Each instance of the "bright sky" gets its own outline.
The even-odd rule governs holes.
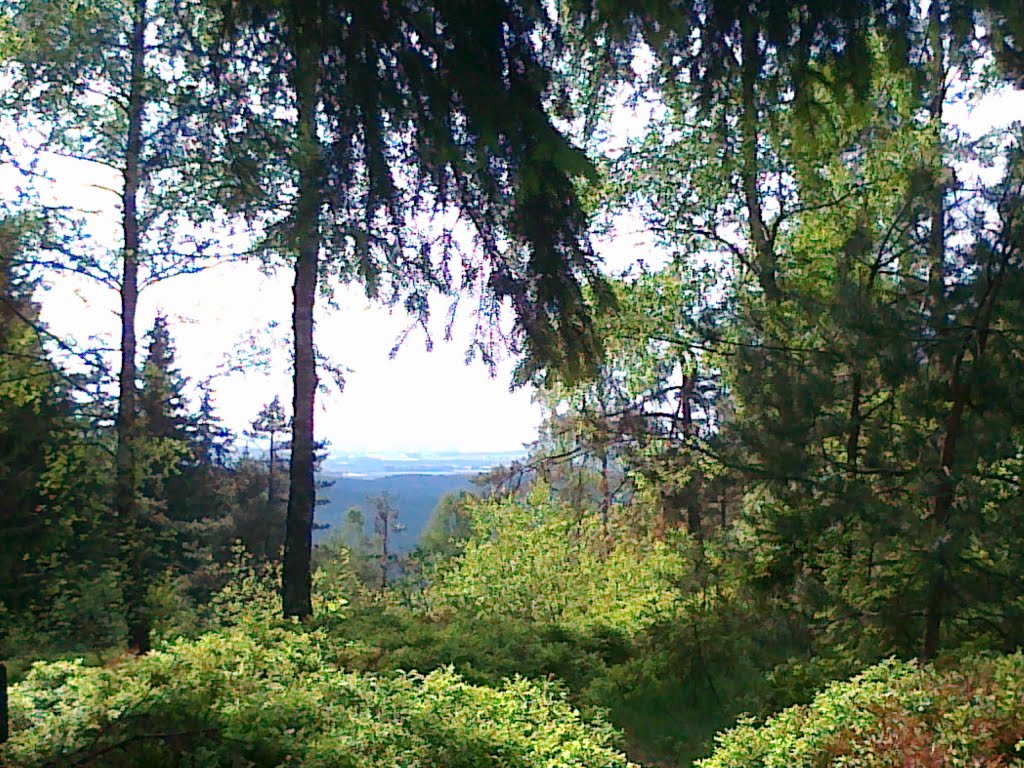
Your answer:
[[[320,351],[334,362],[351,369],[343,393],[332,386],[327,394],[319,393],[315,427],[319,438],[330,440],[332,452],[383,453],[438,451],[512,451],[535,439],[541,415],[530,388],[509,390],[514,360],[503,360],[493,378],[483,362],[464,363],[473,322],[468,312],[459,314],[451,343],[442,341],[447,302],[440,298],[432,325],[433,351],[426,351],[423,331],[413,331],[394,359],[388,354],[410,319],[400,307],[392,311],[368,302],[360,288],[351,285],[336,292],[337,311],[320,302],[315,338]],[[168,314],[181,370],[195,380],[217,374],[228,354],[256,343],[286,342],[290,325],[291,271],[265,276],[255,264],[227,263],[201,273],[174,278],[146,289],[140,296],[138,318],[140,348],[157,312]],[[119,332],[119,296],[80,277],[52,277],[50,290],[41,295],[43,319],[55,334],[84,340],[91,334],[107,337],[112,348]],[[226,425],[239,432],[249,425],[263,405],[277,395],[288,408],[291,400],[288,347],[280,345],[273,349],[268,366],[217,377],[214,382],[215,404]],[[96,178],[81,168],[62,168],[58,198],[69,204],[98,206],[103,197],[88,185]],[[646,250],[631,233],[604,244],[603,249],[617,268]],[[113,209],[102,216],[116,223],[117,211]]]
[[[512,451],[535,438],[541,414],[529,389],[508,391],[514,361],[504,361],[492,379],[483,363],[463,364],[472,322],[466,315],[456,324],[454,341],[443,343],[444,303],[439,303],[433,330],[434,350],[426,352],[422,333],[413,332],[394,360],[388,354],[408,320],[404,313],[370,305],[356,286],[338,291],[338,312],[321,307],[315,335],[320,350],[335,362],[351,369],[345,390],[318,396],[316,435],[330,440],[332,452],[387,453],[434,451]],[[268,278],[253,264],[226,264],[200,274],[181,277],[150,288],[140,298],[138,321],[140,341],[159,310],[170,317],[181,369],[195,380],[215,374],[227,354],[247,337],[269,338],[268,327],[277,323],[276,337],[283,340],[290,325],[291,274],[286,270]],[[105,335],[112,341],[118,337],[118,295],[72,278],[53,279],[51,289],[42,296],[43,317],[54,333],[84,339],[91,334]],[[238,432],[246,428],[263,405],[277,395],[289,406],[291,395],[286,347],[274,351],[268,371],[252,370],[216,379],[214,386],[217,408],[227,425]],[[970,112],[965,105],[951,105],[951,120],[974,134],[1024,115],[1024,93],[1018,91],[990,98]],[[651,250],[635,221],[626,218],[618,234],[598,247],[616,272],[641,257],[650,260]],[[93,186],[94,171],[68,168],[61,170],[58,199],[85,206],[105,205]],[[0,191],[14,179],[0,168]],[[103,218],[116,223],[117,211],[111,206]]]

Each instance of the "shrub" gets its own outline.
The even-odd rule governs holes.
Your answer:
[[[885,661],[849,681],[830,685],[807,706],[790,707],[759,726],[749,719],[718,737],[718,747],[710,758],[699,763],[702,768],[822,768],[827,765],[848,768],[880,768],[894,766],[915,766],[920,768],[1024,766],[1024,654],[965,662],[960,669],[942,672],[910,662]]]
[[[461,554],[439,566],[424,596],[430,610],[440,616],[463,615],[499,619],[510,618],[568,627],[586,633],[609,630],[629,636],[679,614],[682,600],[679,585],[691,570],[681,532],[673,532],[670,542],[650,536],[638,536],[617,526],[606,527],[596,512],[580,511],[551,500],[548,487],[538,482],[526,500],[511,498],[470,502],[474,529]]]
[[[170,643],[161,650],[107,667],[84,667],[81,662],[37,663],[24,681],[11,688],[12,739],[0,752],[0,763],[21,768],[51,764],[121,766],[291,766],[345,768],[416,766],[544,768],[629,766],[615,747],[617,733],[603,722],[586,723],[555,686],[516,678],[495,689],[470,685],[450,670],[380,676],[342,671],[332,661],[332,651],[323,634],[279,627],[259,630],[249,625]]]

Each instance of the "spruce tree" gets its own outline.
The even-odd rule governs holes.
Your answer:
[[[580,281],[592,282],[600,299],[606,296],[587,237],[587,222],[577,197],[576,180],[594,172],[587,160],[555,127],[546,107],[557,96],[550,76],[560,38],[544,3],[480,2],[425,7],[417,3],[360,3],[227,1],[232,44],[228,59],[236,77],[259,77],[261,103],[284,105],[295,120],[265,135],[287,136],[284,164],[267,162],[275,148],[255,141],[239,164],[256,171],[252,205],[258,210],[277,168],[286,167],[289,214],[278,222],[269,244],[294,267],[294,389],[289,504],[283,573],[283,608],[285,615],[310,615],[310,563],[315,496],[313,419],[317,379],[312,315],[321,272],[362,281],[370,294],[403,304],[420,322],[425,320],[431,291],[473,290],[482,295],[478,351],[493,360],[502,304],[510,304],[519,320],[512,342],[527,354],[528,364],[578,376],[590,367],[598,351]],[[474,246],[462,253],[452,227],[442,223],[447,214],[460,212]],[[251,115],[252,136],[264,122]],[[453,264],[462,256],[462,271],[453,276]]]

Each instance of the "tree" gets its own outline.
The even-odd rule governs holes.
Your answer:
[[[286,434],[290,426],[280,402],[279,396],[275,396],[273,400],[264,406],[253,422],[248,436],[269,439],[268,457],[267,488],[266,504],[269,509],[278,502],[275,482],[277,470],[276,466],[277,452],[281,446],[277,436]]]
[[[395,560],[395,554],[391,539],[391,535],[405,529],[398,521],[399,511],[397,504],[397,497],[386,491],[369,498],[373,511],[373,520],[376,543],[379,548],[378,565],[380,572],[380,586],[382,590],[387,588],[388,580],[388,574]]]
[[[475,495],[466,491],[455,493],[447,493],[438,501],[416,547],[417,553],[425,558],[449,558],[457,555],[472,532],[472,518],[469,505]]]
[[[230,430],[223,426],[222,419],[216,414],[210,380],[199,383],[200,396],[199,409],[192,420],[191,437],[193,442],[196,461],[201,465],[216,467],[225,467],[228,463],[234,438]]]
[[[580,376],[598,354],[580,279],[591,282],[599,299],[606,296],[587,238],[587,221],[578,203],[575,180],[593,172],[588,162],[554,126],[545,107],[552,94],[551,70],[559,39],[543,3],[489,2],[422,7],[419,3],[390,2],[383,13],[378,3],[232,1],[225,3],[233,34],[232,61],[254,67],[262,85],[261,102],[286,104],[296,118],[287,124],[287,174],[292,190],[287,216],[278,222],[273,243],[294,264],[294,381],[292,451],[283,583],[284,614],[310,616],[310,562],[314,501],[314,401],[317,379],[312,317],[321,270],[364,282],[369,294],[403,302],[418,320],[425,320],[431,290],[475,289],[483,295],[477,351],[493,361],[501,304],[510,302],[518,320],[514,344],[527,353],[529,364]],[[438,223],[454,210],[461,213],[478,254],[461,253],[453,227]],[[248,168],[273,167],[258,154],[242,158]],[[454,280],[449,265],[459,255],[465,256],[462,274]],[[263,177],[255,188],[267,189],[270,178]]]
[[[8,656],[22,653],[25,647],[7,646],[9,637],[38,644],[81,648],[91,643],[111,643],[123,629],[116,613],[110,616],[117,599],[109,519],[103,508],[110,493],[110,430],[93,430],[88,408],[95,403],[78,403],[72,394],[81,388],[76,376],[58,366],[48,346],[51,340],[33,297],[38,284],[37,270],[29,270],[22,261],[22,250],[33,248],[40,231],[38,217],[16,216],[0,219],[0,482],[3,488],[3,514],[0,518],[0,537],[5,543],[0,554],[0,612],[4,617],[0,643]]]
[[[152,438],[174,440],[185,443],[189,436],[189,418],[187,398],[185,392],[188,381],[176,366],[176,349],[169,329],[166,315],[158,313],[147,336],[146,356],[142,367],[137,397],[139,416],[144,424],[145,433]]]
[[[27,137],[42,137],[38,144],[21,147],[5,144],[5,160],[20,168],[37,191],[45,189],[47,164],[55,157],[87,164],[94,174],[110,175],[112,188],[101,178],[95,188],[113,194],[121,225],[120,237],[108,247],[96,238],[86,237],[89,214],[50,206],[47,235],[31,259],[49,268],[90,278],[120,294],[119,383],[114,511],[121,530],[130,645],[142,651],[149,647],[142,554],[137,544],[138,506],[136,314],[140,290],[155,282],[200,268],[216,243],[201,226],[219,211],[222,122],[212,116],[231,111],[222,93],[213,89],[208,45],[215,20],[207,3],[139,0],[123,3],[13,0],[2,5],[8,29],[12,31],[5,77],[9,78],[0,107],[24,144]]]
[[[989,537],[996,519],[1013,530],[1018,493],[1003,473],[1021,443],[1013,428],[1018,406],[1005,387],[1019,376],[1008,337],[995,329],[1016,327],[1019,297],[1012,253],[1020,246],[1012,203],[1018,196],[1019,131],[989,137],[1007,172],[1001,181],[958,181],[973,150],[945,128],[943,111],[952,71],[970,72],[986,41],[960,46],[970,8],[933,3],[924,17],[915,13],[900,43],[878,29],[867,35],[867,80],[848,88],[843,64],[827,55],[806,60],[800,100],[778,89],[794,60],[762,26],[771,13],[727,21],[718,51],[731,53],[736,77],[707,99],[706,85],[685,67],[686,53],[657,70],[670,117],[619,159],[612,196],[639,204],[650,227],[676,261],[667,269],[716,270],[723,275],[712,323],[702,320],[708,308],[682,296],[682,323],[641,332],[658,351],[711,359],[730,401],[729,418],[719,422],[719,434],[696,447],[745,482],[744,524],[755,532],[749,558],[763,590],[798,611],[821,644],[816,650],[857,658],[895,653],[935,655],[943,626],[949,645],[988,635],[1011,648],[1018,635],[1011,627],[1019,613],[1003,591],[1023,562],[1001,534]],[[852,627],[871,628],[851,644]],[[899,46],[909,46],[911,66]]]
[[[158,313],[147,336],[147,347],[137,395],[139,405],[137,458],[140,469],[139,492],[144,511],[140,525],[140,548],[146,552],[146,580],[150,581],[166,569],[181,573],[193,570],[197,562],[210,557],[210,529],[223,526],[230,512],[224,488],[230,432],[219,424],[208,386],[200,386],[201,398],[198,411],[192,412],[186,393],[190,381],[177,369],[175,344],[165,315]]]

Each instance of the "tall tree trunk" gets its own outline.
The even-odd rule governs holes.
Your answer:
[[[4,743],[8,740],[9,734],[9,718],[7,670],[4,664],[0,662],[0,744]]]
[[[941,626],[945,612],[945,601],[947,593],[946,559],[943,555],[955,498],[956,484],[953,472],[957,443],[960,433],[966,402],[966,392],[955,374],[950,384],[953,402],[945,421],[940,450],[939,471],[940,475],[939,486],[932,501],[931,518],[931,529],[937,557],[929,583],[925,614],[925,624],[922,648],[923,659],[933,659],[939,650]]]
[[[389,524],[388,511],[384,510],[384,515],[381,521],[381,556],[380,560],[381,580],[381,591],[387,589],[387,571],[390,552],[389,551]]]
[[[299,194],[294,225],[297,251],[293,292],[294,380],[292,437],[289,490],[282,575],[282,605],[284,616],[305,618],[312,615],[311,586],[312,535],[315,501],[314,456],[314,407],[317,378],[313,338],[315,297],[317,289],[319,251],[321,242],[322,176],[321,149],[316,128],[316,114],[318,99],[319,55],[297,46],[302,53],[293,79],[298,102]]]
[[[600,471],[599,484],[600,506],[600,513],[603,531],[606,537],[608,535],[609,515],[610,506],[612,501],[608,474],[609,470],[609,462],[607,446],[602,444],[600,451]]]
[[[938,487],[931,501],[930,524],[927,528],[925,547],[934,550],[935,558],[929,578],[925,604],[922,658],[931,660],[938,652],[947,592],[945,548],[956,488],[952,473],[966,396],[960,380],[956,354],[942,345],[946,340],[945,288],[945,189],[940,179],[935,179],[931,202],[928,287],[924,305],[938,345],[934,358],[937,365],[945,374],[951,406],[945,420],[940,444],[938,468]],[[930,81],[934,92],[930,107],[931,119],[941,126],[945,89],[945,72],[942,27],[942,6],[937,0],[929,6],[929,35],[931,52]]]
[[[698,489],[694,489],[690,494],[686,505],[687,513],[687,527],[689,532],[699,543],[703,543],[703,531],[702,512]]]
[[[142,134],[144,69],[147,0],[137,0],[134,4],[134,24],[131,41],[131,62],[128,111],[128,130],[124,168],[123,207],[123,245],[121,291],[121,364],[119,378],[115,491],[115,512],[120,522],[125,573],[124,592],[129,646],[139,653],[148,651],[150,623],[145,604],[147,586],[144,567],[145,545],[142,539],[144,531],[139,519],[136,495],[136,458],[134,445],[136,429],[136,321],[140,236],[138,216],[138,194],[140,183],[140,161]]]
[[[761,67],[761,56],[756,25],[748,13],[741,23],[741,95],[742,107],[740,121],[742,147],[741,154],[740,173],[748,216],[750,237],[755,250],[757,277],[767,299],[777,301],[781,296],[777,285],[774,249],[764,218],[758,186],[758,113],[756,87]]]

